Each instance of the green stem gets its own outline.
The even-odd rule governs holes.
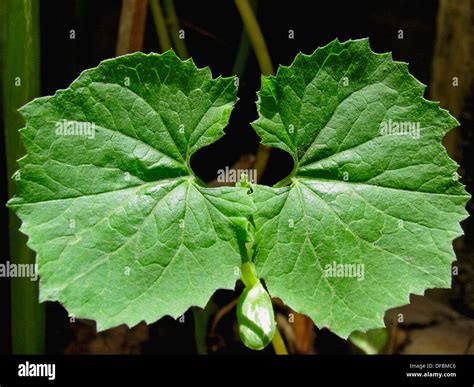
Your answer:
[[[274,183],[273,187],[278,188],[284,187],[288,185],[292,184],[294,176],[292,172],[290,175],[286,176],[286,177],[275,184]]]
[[[18,168],[17,160],[25,153],[21,142],[18,130],[24,126],[24,122],[17,109],[40,94],[40,53],[39,2],[35,0],[3,0],[6,8],[6,38],[3,55],[3,106],[7,170],[9,178]],[[38,283],[28,278],[11,278],[11,312],[12,342],[13,354],[38,354],[44,352],[44,307],[38,303]],[[26,245],[26,238],[19,230],[21,222],[11,210],[9,216],[10,259],[13,264],[35,264],[35,255]],[[8,193],[11,198],[16,192],[17,188],[14,179],[8,179]]]
[[[184,39],[180,39],[179,35],[180,31],[179,20],[175,8],[173,0],[164,0],[164,8],[165,8],[171,33],[171,37],[173,41],[173,44],[179,57],[183,60],[189,58],[189,55]]]
[[[251,46],[249,38],[244,28],[241,34],[240,42],[239,45],[236,57],[232,71],[232,75],[236,75],[239,77],[243,76],[246,68]],[[250,6],[255,14],[257,8],[258,2],[257,0],[250,0]]]
[[[288,351],[285,344],[283,339],[277,326],[275,330],[275,333],[272,340],[272,344],[275,352],[278,355],[288,355]]]
[[[251,43],[259,64],[259,66],[263,75],[275,74],[266,43],[252,8],[247,0],[235,0],[235,3],[240,14],[246,31]]]
[[[237,75],[240,79],[244,75],[250,51],[250,43],[248,38],[245,32],[242,33],[237,53],[235,61],[232,70],[231,75]]]
[[[248,0],[235,0],[236,6],[241,16],[246,33],[249,38],[258,61],[261,72],[264,75],[270,75],[274,74],[274,70],[266,43],[253,10]],[[270,155],[270,148],[260,143],[256,158],[254,167],[257,172],[257,182],[261,179],[268,163]]]
[[[204,355],[208,353],[207,344],[207,336],[209,319],[211,315],[215,312],[216,308],[215,304],[211,298],[204,309],[196,307],[191,307],[194,321],[194,333],[196,348],[196,352],[200,355]]]
[[[242,281],[247,288],[250,288],[254,286],[259,280],[257,276],[255,266],[253,262],[246,262],[241,265],[241,277]]]
[[[165,20],[160,2],[160,0],[150,0],[150,5],[159,41],[160,44],[161,52],[164,52],[172,48],[171,42],[166,25],[166,21]]]

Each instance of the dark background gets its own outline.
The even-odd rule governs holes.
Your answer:
[[[429,86],[436,28],[437,1],[428,0],[374,1],[302,1],[280,2],[261,0],[258,5],[258,17],[275,69],[281,64],[288,66],[299,51],[309,54],[337,37],[341,40],[369,37],[372,49],[376,52],[393,52],[393,59],[408,62],[411,74]],[[57,89],[66,88],[85,69],[97,66],[100,61],[115,56],[121,2],[117,0],[95,1],[41,1],[41,95],[52,95]],[[190,54],[199,67],[209,66],[214,76],[231,74],[242,31],[242,23],[233,1],[192,1],[176,0],[176,4],[181,26],[186,32],[186,43]],[[256,153],[259,139],[248,123],[257,118],[255,103],[256,93],[260,86],[260,68],[251,52],[245,73],[240,80],[239,101],[232,115],[224,137],[214,144],[200,151],[193,157],[192,166],[197,175],[207,181],[214,179],[218,169],[231,166],[243,153]],[[193,323],[180,324],[169,318],[165,318],[150,326],[150,337],[142,347],[142,353],[194,353]],[[47,322],[46,351],[51,354],[62,353],[77,334],[70,324],[65,311],[59,304],[47,304]],[[290,156],[281,151],[272,150],[270,161],[261,183],[272,184],[284,177],[293,169]],[[462,124],[460,135],[466,139],[461,163],[464,182],[472,193],[472,144],[473,121],[458,117]],[[10,342],[9,313],[9,283],[3,279],[0,283],[0,343]],[[316,347],[323,353],[346,353],[350,351],[346,343],[323,330],[318,336]],[[222,334],[229,342],[219,351],[237,353],[246,351],[240,342],[233,339],[232,325],[236,315],[229,313],[222,322],[223,328]],[[143,52],[160,52],[151,12],[148,12]],[[474,318],[473,309],[456,292],[452,302],[458,312]],[[463,225],[467,235],[463,241],[465,250],[472,252],[472,222],[469,218]],[[219,291],[214,300],[219,307],[235,298],[234,292]],[[5,168],[2,168],[1,202],[7,201]],[[2,231],[7,236],[7,209],[2,207]],[[2,260],[8,259],[8,246],[4,237]],[[75,29],[76,40],[69,39],[70,29]],[[293,40],[287,39],[290,28],[296,34]],[[404,39],[397,39],[398,30],[404,30]],[[474,103],[471,99],[466,109],[472,111]],[[192,315],[188,312],[186,321],[192,321]],[[5,156],[4,146],[2,142],[3,164]]]

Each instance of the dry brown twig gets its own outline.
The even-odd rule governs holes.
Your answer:
[[[116,56],[123,55],[133,52],[140,51],[143,49],[143,42],[145,25],[147,10],[147,0],[123,0],[116,49]]]

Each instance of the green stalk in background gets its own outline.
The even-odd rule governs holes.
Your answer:
[[[275,331],[275,332],[274,336],[272,340],[272,344],[276,355],[287,355],[289,354],[284,341],[282,337],[278,328]]]
[[[251,43],[259,64],[261,71],[263,75],[274,75],[274,70],[267,46],[251,5],[250,5],[248,0],[235,0],[236,6],[241,16],[243,24]]]
[[[162,9],[160,2],[160,0],[150,0],[149,3],[151,8],[155,26],[160,44],[161,52],[164,52],[172,48],[171,43]]]
[[[236,6],[240,14],[246,32],[258,61],[261,72],[264,75],[274,75],[274,70],[266,43],[252,7],[248,0],[235,0]],[[268,163],[270,154],[270,148],[260,143],[257,153],[254,168],[257,172],[257,182],[261,179]]]
[[[21,142],[18,130],[24,126],[24,122],[17,109],[40,94],[40,55],[39,0],[3,0],[1,6],[5,7],[3,15],[6,19],[1,22],[6,23],[4,44],[2,48],[3,66],[3,77],[2,81],[3,95],[3,112],[7,169],[8,177],[12,176],[18,167],[16,160],[24,155],[24,149]],[[11,278],[11,312],[12,342],[13,354],[38,354],[44,352],[44,308],[38,303],[38,283],[28,278]],[[35,264],[35,255],[26,245],[27,238],[19,232],[20,222],[14,213],[10,210],[9,221],[10,258],[12,263],[21,264]],[[8,178],[8,194],[11,198],[16,192],[16,185],[15,180]]]
[[[245,30],[243,30],[241,34],[240,42],[235,61],[232,71],[231,75],[236,75],[240,78],[243,76],[246,68],[251,46],[249,38]],[[258,0],[251,0],[250,5],[254,13],[256,12],[258,4]]]
[[[208,326],[210,316],[215,312],[217,308],[211,297],[204,309],[196,307],[191,307],[194,321],[194,334],[197,354],[202,355],[208,354],[207,344],[207,340]]]
[[[175,50],[179,57],[183,60],[189,58],[189,55],[184,39],[180,39],[179,34],[180,27],[179,24],[179,20],[177,16],[173,0],[164,0],[164,6],[167,16],[172,39]]]

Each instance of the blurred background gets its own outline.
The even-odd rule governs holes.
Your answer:
[[[473,192],[474,116],[474,0],[407,0],[346,2],[338,0],[314,3],[296,0],[278,3],[270,0],[249,1],[119,0],[0,0],[0,69],[2,117],[0,124],[5,134],[1,141],[1,200],[4,204],[15,191],[14,181],[9,178],[17,168],[15,160],[24,153],[16,131],[24,125],[16,109],[37,96],[54,94],[55,90],[66,88],[85,69],[97,66],[100,61],[133,51],[162,52],[172,46],[183,59],[190,55],[199,67],[209,66],[214,76],[237,74],[240,80],[239,100],[222,139],[194,155],[191,165],[198,176],[214,186],[217,170],[225,167],[252,168],[258,163],[261,183],[271,185],[285,177],[294,168],[290,156],[282,151],[259,148],[259,139],[249,124],[257,117],[255,102],[261,74],[274,72],[280,64],[289,65],[298,52],[310,53],[337,37],[341,40],[369,37],[374,52],[392,52],[395,60],[408,62],[410,72],[427,86],[425,97],[439,102],[460,121],[461,126],[450,132],[444,140],[449,153],[460,165],[460,173],[469,193]],[[235,306],[239,291],[218,291],[204,311],[187,312],[181,320],[165,318],[149,326],[141,324],[131,329],[122,326],[97,334],[92,321],[70,319],[59,303],[37,304],[37,283],[26,279],[0,278],[0,354],[19,353],[76,354],[242,354],[274,353],[271,346],[259,353],[246,349],[239,340],[236,323]],[[317,329],[309,319],[294,312],[278,300],[274,300],[278,324],[290,352],[298,354],[404,353],[423,354],[474,354],[474,231],[472,217],[462,223],[465,235],[454,242],[457,257],[452,289],[428,290],[425,296],[412,297],[410,305],[388,311],[385,318],[387,328],[354,335],[346,342],[328,331]],[[19,220],[2,205],[1,228],[4,236],[0,262],[34,262],[34,254],[25,247],[25,238],[18,233]],[[265,41],[271,63],[262,64],[265,48],[255,51],[245,27],[247,21],[242,11],[247,4],[253,9]],[[472,215],[472,201],[467,208]]]

